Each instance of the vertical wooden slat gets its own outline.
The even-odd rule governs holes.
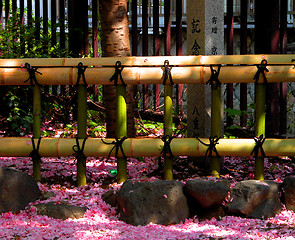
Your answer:
[[[92,35],[93,53],[93,57],[96,58],[99,56],[98,51],[98,0],[93,0],[92,3]]]
[[[4,29],[3,28],[3,3],[4,2],[0,1],[0,23],[1,25],[0,30]]]
[[[56,8],[56,0],[51,0],[51,46],[53,46],[57,44],[57,35],[56,22],[57,24],[56,17],[57,17],[56,14],[57,9]],[[57,95],[57,86],[52,86],[52,93],[53,95]],[[56,57],[54,53],[52,53],[51,57]]]
[[[182,20],[183,4],[182,0],[176,0],[176,55],[181,56],[182,54]],[[183,113],[183,106],[182,108],[183,102],[183,84],[180,84],[176,86],[176,113],[182,115]]]
[[[60,44],[61,48],[63,48],[64,49],[66,45],[65,43],[66,39],[65,32],[65,4],[64,0],[59,0],[59,17],[60,33]]]
[[[17,1],[16,0],[12,0],[12,12],[15,13],[17,12]]]
[[[133,5],[131,6],[132,12],[132,55],[134,56],[138,56],[138,30],[137,23],[138,25],[137,16],[137,0],[132,0],[131,4]]]
[[[153,0],[153,50],[154,56],[159,56],[160,48],[159,26],[159,0]],[[154,87],[154,109],[155,111],[158,110],[160,103],[160,86],[159,84],[155,84]]]
[[[148,56],[148,0],[142,0],[142,56]],[[146,84],[144,85],[143,86],[143,108],[144,110],[148,110],[149,106],[149,98],[148,85]]]
[[[43,34],[46,36],[48,36],[48,0],[43,0]]]
[[[241,26],[240,43],[241,41],[240,48],[240,54],[247,54],[247,28],[248,8],[248,0],[241,0],[240,12],[241,18]],[[241,84],[240,85],[240,110],[243,111],[247,111],[247,84],[243,83]],[[246,127],[247,123],[247,115],[246,113],[241,116],[240,120],[240,124],[242,127]]]
[[[148,0],[142,0],[142,56],[148,56],[148,21]]]
[[[66,41],[65,24],[65,1],[63,0],[59,0],[59,21],[60,31],[60,35],[59,39],[60,45],[61,48],[64,49],[66,48]],[[60,94],[64,95],[66,91],[66,86],[60,86]]]
[[[153,0],[153,38],[153,48],[154,56],[159,56],[160,49],[160,45],[159,28],[160,28],[159,23],[159,0]]]
[[[99,48],[98,47],[98,0],[93,0],[92,3],[92,39],[93,57],[95,58],[99,57],[99,53],[98,52]],[[98,96],[99,90],[98,85],[94,85],[93,87],[94,91],[94,98],[96,102],[98,100]]]
[[[24,1],[20,1],[19,12],[20,10],[20,16],[22,24],[24,24],[25,19],[24,8]]]
[[[86,0],[86,5],[84,2],[82,5],[83,8],[82,13],[83,19],[83,26],[82,24],[83,31],[84,47],[84,53],[86,56],[89,52],[89,33],[88,26],[89,28],[88,21],[88,4]]]
[[[164,22],[165,28],[164,26],[165,36],[165,56],[170,56],[171,52],[171,13],[170,15],[171,9],[171,4],[170,0],[164,0]]]
[[[56,31],[56,0],[51,0],[51,44],[52,46],[56,45],[57,41],[56,36],[57,38]],[[52,57],[54,57],[53,55]]]
[[[48,29],[49,31],[48,26],[48,0],[43,0],[43,10],[42,8],[43,12],[43,32],[44,36],[48,37]],[[48,44],[50,43],[45,42],[44,45],[44,50],[46,53],[47,55],[48,48]],[[43,88],[45,92],[49,92],[49,86],[47,85],[48,86],[43,86]],[[21,2],[23,2],[22,0]]]
[[[36,30],[35,37],[36,41],[40,40],[40,28],[41,30],[40,23],[41,23],[40,18],[40,0],[35,0],[35,26]]]
[[[227,55],[233,55],[233,44],[234,30],[233,25],[234,21],[233,10],[233,0],[227,0],[227,27],[226,31],[227,39]],[[229,108],[233,109],[233,85],[234,84],[230,83],[226,85],[227,90],[226,107]],[[226,123],[227,121],[227,126],[231,126],[233,122],[232,118],[228,116],[227,115]]]
[[[30,26],[32,26],[32,0],[27,0],[27,19],[28,23],[26,23]]]
[[[287,52],[287,4],[288,0],[281,0],[280,21],[280,53],[282,54],[286,54]],[[287,83],[280,83],[280,130],[280,135],[285,135],[287,131]]]
[[[33,26],[32,13],[32,0],[27,0],[27,23],[28,27],[32,27]],[[32,43],[30,42],[27,43],[27,49],[26,49],[29,53],[32,46]]]
[[[10,4],[9,5],[10,1],[9,0],[5,0],[5,23],[6,25],[9,18]]]

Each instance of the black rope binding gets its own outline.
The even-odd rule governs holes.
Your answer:
[[[81,76],[83,81],[84,86],[87,86],[85,75],[85,72],[87,68],[87,66],[83,66],[83,64],[84,63],[80,62],[77,67],[78,67],[78,74],[76,86],[78,86],[80,82]]]
[[[114,85],[117,86],[118,84],[118,79],[120,76],[120,80],[123,86],[126,86],[125,82],[123,80],[122,75],[122,71],[124,67],[122,65],[121,67],[121,62],[119,61],[117,61],[115,65],[115,72],[111,78],[110,79],[111,82],[114,81]]]
[[[37,145],[36,147],[33,136],[31,139],[33,149],[30,154],[29,156],[34,160],[42,158],[41,157],[39,153],[39,149],[41,141],[41,137],[39,137]]]
[[[82,145],[82,147],[80,147],[79,140],[80,139],[76,138],[76,146],[75,144],[72,148],[75,153],[76,153],[76,157],[77,161],[80,161],[82,159],[86,159],[86,157],[84,153],[84,149],[87,138],[87,137],[83,140]]]
[[[265,140],[265,138],[263,136],[263,134],[258,137],[254,137],[255,143],[256,144],[251,153],[251,155],[254,154],[254,156],[256,159],[259,153],[259,149],[260,149],[262,157],[265,158],[266,156],[263,148],[263,144]]]
[[[206,150],[205,157],[207,160],[207,157],[212,157],[212,152],[214,152],[215,153],[217,157],[221,157],[220,156],[216,148],[216,145],[219,144],[218,142],[220,138],[220,137],[215,136],[213,137],[209,137],[209,139],[210,143],[208,144],[207,144],[202,141],[197,137],[197,140],[203,144],[203,145],[208,146],[208,149]]]
[[[23,82],[25,83],[29,81],[30,81],[31,86],[32,85],[36,84],[36,85],[40,86],[38,82],[37,83],[36,74],[37,73],[41,75],[42,75],[42,73],[38,71],[37,72],[38,67],[33,67],[28,63],[26,61],[25,65],[25,69],[26,68],[29,74],[29,78]]]
[[[102,142],[108,145],[114,145],[110,152],[109,153],[108,158],[110,158],[110,156],[113,150],[115,149],[115,158],[118,158],[118,153],[119,149],[121,150],[122,154],[125,159],[127,158],[124,152],[123,147],[123,143],[127,138],[126,136],[120,139],[116,137],[116,141],[113,141],[109,143],[104,141],[105,140],[101,139]]]
[[[173,158],[174,157],[172,152],[170,144],[174,137],[167,135],[165,137],[164,135],[161,139],[164,143],[164,145],[162,151],[161,150],[162,157],[165,157],[163,158],[167,157],[167,154],[169,154],[169,157]]]
[[[172,75],[171,73],[172,67],[169,66],[169,62],[170,61],[166,60],[164,62],[164,74],[163,72],[164,76],[163,85],[166,85],[166,81],[169,79],[172,86],[174,84],[172,79]]]
[[[215,87],[216,90],[220,85],[221,87],[221,83],[218,77],[219,77],[220,69],[221,69],[221,65],[218,65],[218,69],[213,69],[213,67],[214,66],[210,65],[211,75],[210,79],[205,83]]]
[[[269,72],[269,70],[267,68],[267,60],[265,59],[264,58],[258,66],[257,64],[257,69],[258,69],[253,79],[254,81],[255,79],[255,83],[258,83],[260,74],[262,74],[264,83],[267,84],[267,79],[265,75],[265,72]]]

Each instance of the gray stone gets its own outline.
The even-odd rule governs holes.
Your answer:
[[[117,192],[113,190],[110,190],[108,191],[102,195],[102,200],[103,200],[112,207],[117,207],[118,204],[117,199]]]
[[[184,190],[185,194],[193,198],[195,202],[203,208],[211,208],[220,207],[227,196],[230,190],[230,182],[226,179],[208,180],[197,179],[193,180],[189,180],[186,184],[184,188]]]
[[[289,176],[287,177],[286,177],[283,183],[283,201],[285,205],[288,210],[293,210],[295,213],[295,176]]]
[[[18,170],[11,168],[0,168],[0,212],[9,212],[7,211],[17,212],[21,210],[24,210],[27,205],[31,202],[35,201],[39,198],[40,194],[39,188],[37,184],[31,176]]]
[[[34,205],[34,207],[36,207],[38,216],[39,215],[45,215],[56,219],[60,219],[64,220],[70,218],[82,218],[87,210],[87,208],[86,207],[82,207],[71,205],[65,203],[57,204],[54,202],[50,202],[48,203],[43,203]]]
[[[227,204],[227,210],[229,214],[237,215],[245,217],[254,218],[268,218],[273,217],[281,211],[282,207],[280,200],[280,190],[281,184],[276,182],[267,180],[263,181],[250,180],[246,180],[238,183],[231,190],[231,195],[232,201]]]
[[[52,197],[55,197],[56,195],[54,192],[50,191],[43,191],[42,193],[41,191],[40,200],[46,200]]]
[[[151,222],[157,224],[167,225],[180,223],[189,217],[189,211],[186,198],[183,192],[183,188],[182,183],[171,180],[167,180],[161,181],[160,180],[153,182],[146,182],[126,181],[121,188],[118,194],[118,204],[120,215],[120,219],[129,224],[136,225],[145,225]]]

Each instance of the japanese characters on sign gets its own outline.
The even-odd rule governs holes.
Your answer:
[[[195,39],[195,41],[192,48],[191,48],[193,55],[200,55],[200,51],[201,47],[199,45],[197,41],[197,39]]]
[[[214,34],[218,34],[218,30],[217,21],[218,20],[216,16],[212,17],[212,24],[211,33]],[[217,55],[218,53],[218,49],[214,44],[211,49],[211,54],[213,55]]]
[[[192,24],[192,33],[200,33],[201,29],[200,28],[200,20],[197,19],[196,21],[193,17]]]
[[[198,19],[193,18],[191,24],[191,30],[192,34],[197,34],[201,32],[200,25],[200,20]],[[200,55],[200,50],[201,48],[196,37],[195,38],[194,43],[191,49],[191,53],[194,55]]]

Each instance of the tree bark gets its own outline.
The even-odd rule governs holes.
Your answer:
[[[106,1],[102,0],[103,1],[99,1],[99,10],[101,18],[101,35],[102,57],[111,57],[115,56],[122,57],[131,56],[130,48],[129,35],[129,24],[127,14],[127,0],[110,0]],[[106,110],[107,137],[114,137],[116,129],[115,117],[116,95],[116,90],[114,86],[110,85],[104,85],[104,102]],[[132,137],[135,136],[134,116],[134,105],[133,86],[129,85],[127,88],[127,95],[126,99],[127,103],[128,132],[128,137]]]

